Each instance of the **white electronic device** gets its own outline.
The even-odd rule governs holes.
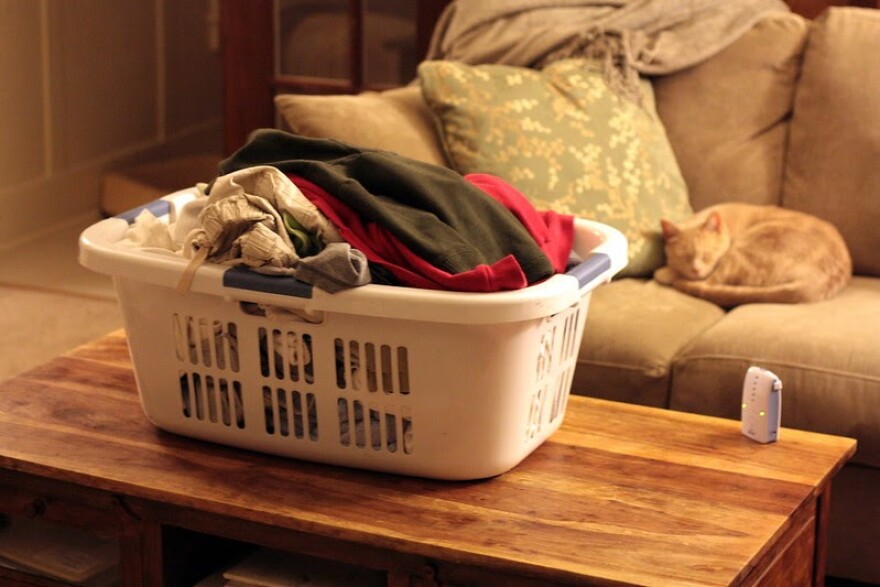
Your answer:
[[[743,385],[742,400],[742,413],[741,418],[743,435],[757,442],[764,443],[774,442],[778,439],[781,419],[781,404],[782,382],[775,374],[768,370],[753,365],[747,371]]]

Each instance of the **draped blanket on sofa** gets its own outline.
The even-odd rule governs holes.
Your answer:
[[[446,8],[435,29],[427,58],[461,61],[469,64],[492,63],[541,68],[551,62],[564,57],[595,57],[604,60],[610,79],[621,89],[634,89],[639,74],[660,75],[687,68],[715,54],[736,40],[768,12],[790,10],[783,0],[581,0],[455,0]]]

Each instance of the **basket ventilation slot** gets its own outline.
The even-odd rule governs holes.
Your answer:
[[[387,394],[399,393],[407,396],[410,392],[408,351],[406,347],[393,347],[389,345],[378,345],[368,342],[363,344],[356,340],[345,340],[338,338],[334,342],[337,388],[357,391],[366,390],[372,393],[381,391]]]
[[[182,372],[180,376],[180,386],[183,417],[244,429],[245,423],[241,384],[237,381],[230,381],[224,378],[216,378],[210,375],[204,376],[199,373],[190,373]]]
[[[297,439],[308,439],[312,441],[318,441],[318,420],[316,396],[312,393],[302,393],[298,391],[289,391],[279,388],[274,389],[264,385],[262,390],[266,434],[277,434],[284,437],[293,437]]]
[[[540,433],[545,425],[551,425],[564,413],[567,399],[570,390],[578,349],[578,327],[580,315],[580,306],[574,305],[556,318],[552,327],[547,330],[542,337],[536,368],[537,372],[537,387],[530,406],[526,439],[532,439]]]
[[[172,319],[175,338],[177,359],[181,362],[235,372],[239,372],[240,367],[238,345],[237,325],[233,322],[226,322],[173,314]]]
[[[578,327],[580,315],[580,306],[575,306],[567,312],[564,325],[562,347],[560,355],[564,361],[576,359],[578,351]]]
[[[386,451],[392,453],[412,454],[413,430],[412,416],[406,414],[401,415],[367,406],[362,401],[339,398],[337,402],[340,442],[345,447],[370,448],[376,451]]]
[[[259,345],[261,372],[264,377],[273,377],[278,380],[288,380],[296,382],[314,383],[313,341],[311,334],[299,334],[295,332],[273,329],[259,328]]]

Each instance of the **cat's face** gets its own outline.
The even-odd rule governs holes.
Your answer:
[[[692,280],[702,280],[710,275],[730,245],[730,238],[728,232],[717,215],[713,215],[704,222],[695,224],[687,223],[677,225],[665,220],[661,222],[665,243],[665,250],[667,265],[684,278]]]

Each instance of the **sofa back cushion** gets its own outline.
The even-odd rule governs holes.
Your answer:
[[[716,55],[694,67],[666,76],[654,78],[657,108],[687,184],[694,210],[725,201],[742,201],[759,204],[780,204],[784,159],[790,114],[803,50],[808,32],[808,21],[793,13],[779,12],[767,15],[735,43]]]
[[[791,122],[790,148],[784,182],[783,205],[823,217],[837,226],[849,246],[856,274],[880,276],[880,11],[854,8],[832,8],[815,21],[806,49]]]
[[[619,229],[629,241],[629,264],[619,276],[648,276],[663,264],[663,246],[660,234],[660,218],[680,220],[692,215],[685,185],[663,127],[656,113],[651,84],[642,80],[640,104],[612,90],[599,64],[587,59],[566,59],[553,62],[542,70],[496,64],[472,65],[451,61],[424,61],[418,68],[424,98],[437,117],[444,146],[453,168],[462,173],[489,173],[505,179],[519,189],[539,209],[594,219]]]
[[[370,91],[355,95],[314,95],[282,94],[275,97],[275,108],[290,131],[300,135],[315,138],[326,138],[338,140],[360,147],[388,150],[410,158],[446,167],[446,162],[431,111],[425,104],[418,84],[379,92]]]

